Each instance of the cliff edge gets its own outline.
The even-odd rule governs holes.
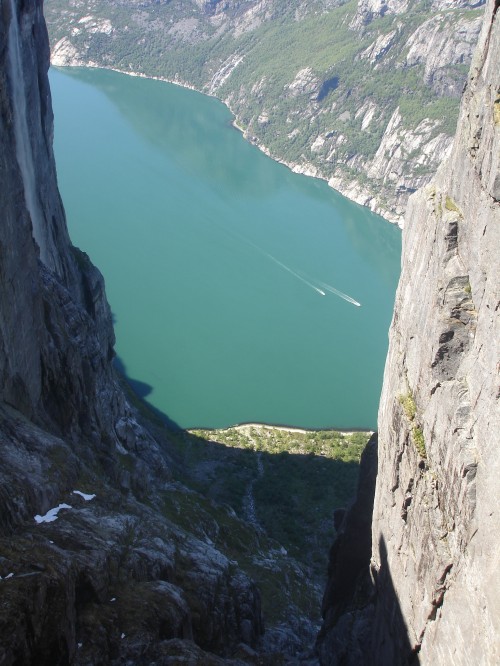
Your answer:
[[[339,661],[333,650],[339,639],[340,625],[332,600],[326,597],[325,624],[320,645],[323,663],[421,664],[491,664],[500,662],[500,603],[497,592],[500,573],[500,514],[497,501],[500,467],[499,444],[500,421],[499,390],[500,184],[500,1],[490,0],[462,103],[457,133],[451,155],[440,168],[433,182],[410,198],[403,241],[402,273],[396,299],[379,413],[378,468],[373,510],[371,564],[362,574],[370,577],[369,593],[359,596],[363,576],[357,579],[345,610],[354,630],[340,642],[345,653],[353,644],[359,648],[359,661]]]

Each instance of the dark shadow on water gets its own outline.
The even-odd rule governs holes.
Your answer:
[[[127,369],[125,363],[119,356],[115,356],[113,363],[114,368],[125,381],[133,394],[137,397],[138,401],[135,405],[139,410],[146,408],[153,415],[162,422],[163,425],[170,430],[177,431],[183,430],[178,424],[167,415],[149,403],[145,398],[153,392],[153,387],[149,384],[139,380],[130,377],[127,373]],[[116,321],[116,319],[113,314],[113,320]]]
[[[153,390],[152,386],[144,382],[130,378],[127,374],[126,367],[122,359],[118,356],[114,359],[113,363],[116,370],[127,379],[127,381],[136,395],[142,399],[146,398]]]

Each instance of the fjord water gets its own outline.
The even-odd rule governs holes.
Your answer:
[[[116,350],[126,372],[149,402],[182,427],[220,427],[251,421],[303,427],[374,428],[400,259],[400,230],[336,193],[323,182],[295,174],[264,155],[231,126],[231,113],[216,100],[176,86],[102,70],[52,70],[50,75],[55,115],[55,148],[60,186],[73,242],[87,252],[105,276],[108,298],[115,316]]]

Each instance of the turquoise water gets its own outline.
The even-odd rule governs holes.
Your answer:
[[[117,352],[129,378],[135,381],[148,401],[183,427],[222,427],[241,422],[254,421],[306,427],[374,428],[400,259],[400,233],[397,228],[337,194],[323,182],[295,174],[262,154],[231,126],[231,113],[218,101],[176,86],[100,70],[52,70],[50,74],[55,116],[55,147],[59,182],[73,242],[87,252],[105,276],[107,292],[116,321]]]

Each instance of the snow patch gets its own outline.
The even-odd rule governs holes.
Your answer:
[[[49,510],[44,516],[38,515],[34,516],[34,520],[39,524],[47,522],[51,522],[55,521],[58,517],[58,512],[62,509],[70,509],[72,508],[69,504],[62,503],[56,507]]]
[[[3,579],[1,575],[0,577],[0,581],[3,580],[7,580],[15,576],[14,575],[13,573],[10,573],[4,578]]]
[[[89,501],[93,500],[96,496],[95,494],[87,494],[82,492],[78,490],[74,490],[73,493],[74,494],[81,496],[85,501]]]

